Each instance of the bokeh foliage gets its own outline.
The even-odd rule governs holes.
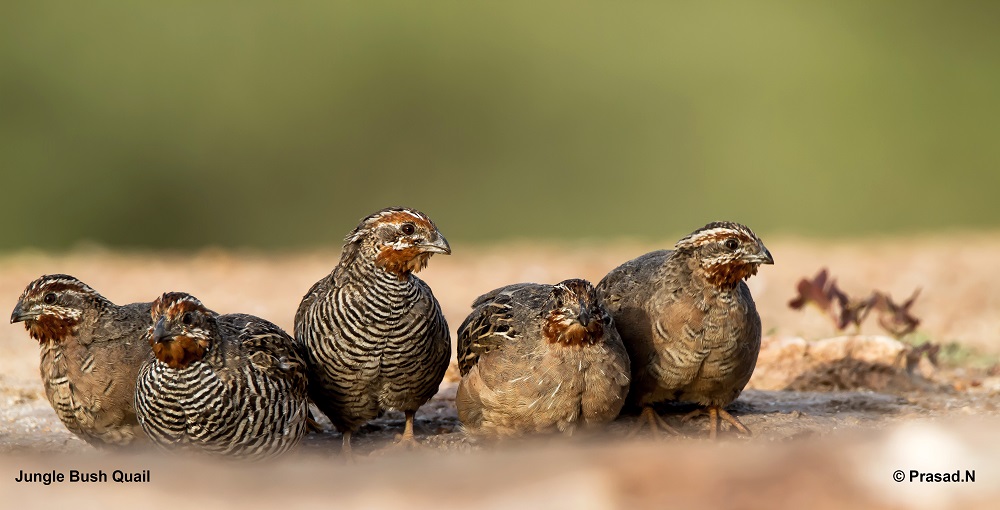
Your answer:
[[[208,2],[15,2],[0,6],[0,248],[63,248],[85,240],[120,246],[191,247],[213,244],[270,248],[336,244],[363,215],[385,205],[408,204],[428,212],[451,240],[492,242],[509,238],[671,238],[716,218],[746,221],[760,233],[843,235],[999,225],[1000,176],[1000,3],[896,1],[760,2]]]

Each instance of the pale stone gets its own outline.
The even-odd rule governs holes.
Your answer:
[[[906,374],[906,356],[914,347],[890,337],[873,335],[854,335],[837,337],[813,341],[808,341],[800,337],[770,337],[762,339],[762,345],[755,371],[747,387],[764,390],[779,390],[787,388],[791,383],[817,369],[845,362],[877,365],[881,370]],[[914,373],[929,378],[935,367],[922,358]]]

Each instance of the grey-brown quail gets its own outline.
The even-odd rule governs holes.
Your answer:
[[[571,279],[555,285],[525,283],[502,287],[480,297],[473,304],[473,311],[459,328],[458,337],[459,366],[462,377],[456,397],[458,414],[468,434],[490,438],[556,431],[571,435],[577,426],[591,427],[604,424],[616,418],[624,403],[629,385],[629,359],[609,312],[598,298],[592,285],[585,280]]]
[[[628,262],[611,271],[598,285],[598,291],[608,307],[630,356],[633,377],[628,402],[631,406],[642,406],[644,417],[652,423],[661,422],[650,406],[655,403],[671,401],[696,403],[706,408],[710,419],[710,436],[715,438],[720,417],[748,435],[749,429],[723,409],[737,398],[751,377],[760,348],[761,322],[749,289],[743,281],[756,273],[760,264],[773,264],[773,257],[755,233],[743,225],[731,222],[714,222],[699,229],[678,241],[674,249],[651,252]]]
[[[150,351],[150,345],[141,339],[150,324],[150,303],[138,303],[122,306],[116,305],[76,278],[62,274],[41,276],[26,287],[11,315],[11,322],[23,322],[31,337],[40,343],[40,371],[47,398],[61,421],[73,433],[94,446],[123,446],[146,439],[137,422],[133,401],[136,377],[140,366]]]
[[[276,456],[294,447],[306,432],[308,413],[307,377],[305,366],[298,353],[293,339],[277,326],[260,318],[243,314],[220,315],[208,309],[197,299],[186,293],[165,293],[152,304],[152,323],[145,337],[154,352],[139,372],[135,399],[139,422],[154,443],[166,449],[185,449],[207,454],[257,460]]]
[[[413,274],[426,266],[433,253],[451,253],[450,246],[427,215],[413,209],[395,207],[381,210],[366,217],[348,236],[338,264],[329,275],[316,283],[303,297],[295,317],[295,335],[309,366],[311,398],[343,435],[343,452],[349,456],[351,451],[351,434],[386,409],[405,412],[406,422],[401,444],[414,446],[413,423],[415,411],[437,392],[450,360],[450,337],[447,323],[429,286]]]

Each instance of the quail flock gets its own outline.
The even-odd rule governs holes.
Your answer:
[[[61,274],[42,276],[27,286],[12,313],[11,322],[22,322],[41,348],[40,375],[49,401],[66,428],[95,447],[120,447],[151,442],[158,447],[247,459],[271,458],[293,449],[308,431],[310,400],[342,435],[342,454],[351,457],[351,439],[363,425],[387,411],[404,412],[405,424],[397,446],[415,447],[414,422],[415,412],[436,394],[452,357],[449,327],[430,286],[416,276],[434,254],[451,254],[449,243],[426,214],[410,208],[392,206],[369,215],[348,235],[337,266],[305,293],[294,317],[294,338],[264,319],[244,314],[217,314],[189,294],[169,291],[150,303],[116,305],[76,278]],[[673,250],[654,251],[616,267],[595,287],[585,280],[571,279],[555,284],[520,283],[499,288],[477,298],[458,331],[457,362],[461,376],[455,403],[463,431],[472,437],[493,439],[600,428],[628,410],[643,412],[636,426],[673,431],[653,406],[671,402],[695,403],[700,408],[682,419],[708,413],[710,437],[716,437],[722,419],[746,435],[750,431],[724,408],[740,395],[753,372],[760,346],[762,324],[745,281],[763,264],[774,264],[770,253],[753,231],[738,223],[716,221],[678,240]]]

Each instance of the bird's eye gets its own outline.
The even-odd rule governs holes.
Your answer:
[[[403,234],[408,236],[414,234],[415,230],[415,226],[410,223],[406,223],[402,225],[401,230]]]
[[[44,303],[50,305],[55,303],[56,301],[56,295],[53,293],[47,293],[43,298]]]
[[[739,242],[737,239],[733,238],[729,238],[724,242],[725,247],[731,250],[736,250],[739,246]]]
[[[191,313],[187,312],[182,316],[182,320],[183,324],[187,325],[191,325],[193,321],[193,317]]]

